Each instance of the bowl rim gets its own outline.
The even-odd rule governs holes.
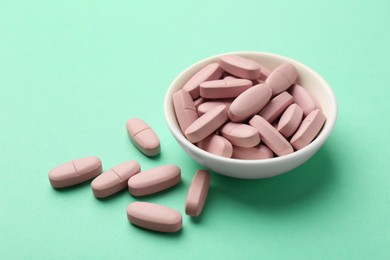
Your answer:
[[[300,157],[309,152],[316,149],[325,142],[334,128],[338,114],[338,107],[335,95],[333,91],[329,85],[321,75],[306,65],[298,61],[288,57],[277,54],[267,52],[251,51],[236,51],[230,52],[222,53],[205,58],[192,64],[179,73],[169,86],[164,98],[164,116],[169,129],[176,139],[181,141],[179,142],[201,155],[221,162],[222,163],[232,163],[246,165],[253,165],[277,163],[289,160],[293,160],[298,157]],[[187,140],[182,133],[180,129],[175,127],[171,121],[171,117],[176,115],[168,115],[169,106],[173,106],[171,99],[172,88],[180,78],[187,74],[187,71],[196,66],[224,55],[232,55],[230,54],[239,55],[261,55],[285,60],[289,62],[298,64],[315,76],[320,81],[322,86],[324,86],[329,95],[331,103],[331,108],[329,116],[327,116],[326,123],[317,137],[307,146],[290,154],[266,159],[251,160],[247,160],[232,158],[227,158],[207,152],[201,149]]]

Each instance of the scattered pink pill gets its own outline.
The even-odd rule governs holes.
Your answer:
[[[223,71],[218,63],[213,63],[209,64],[199,71],[192,77],[191,77],[183,87],[183,89],[187,91],[191,95],[192,99],[194,99],[198,98],[200,94],[199,89],[199,85],[204,82],[206,81],[215,80],[219,79],[222,75]]]
[[[218,80],[203,82],[205,83],[200,84],[200,95],[204,98],[212,99],[229,98],[234,98],[236,97],[249,88],[252,87],[252,81],[245,79],[231,79],[227,80],[221,79],[223,80]]]
[[[294,103],[287,108],[281,117],[279,121],[277,126],[277,130],[286,138],[287,138],[293,135],[294,133],[298,128],[301,122],[303,114],[303,111],[301,107]]]
[[[233,153],[232,158],[248,160],[268,159],[273,157],[273,153],[268,147],[263,144],[261,144],[254,147],[244,147],[234,146],[233,149]]]
[[[143,171],[129,178],[128,183],[128,189],[130,193],[134,196],[142,196],[156,193],[163,190],[167,189],[179,183],[181,179],[181,171],[179,167],[175,165],[163,165],[165,166],[160,166],[149,169],[150,170]]]
[[[132,202],[127,208],[127,216],[129,221],[133,224],[140,227],[151,230],[161,232],[175,232],[179,231],[182,227],[182,218],[181,214],[177,211],[173,209],[160,205],[152,203],[146,202]]]
[[[270,99],[272,94],[272,90],[268,86],[264,84],[260,84],[250,88],[241,94],[234,100],[229,108],[228,114],[231,121],[236,122],[241,122],[256,114],[267,104]]]
[[[274,96],[286,90],[294,83],[298,76],[298,72],[296,68],[291,64],[287,63],[284,63],[271,72],[269,76],[267,78],[265,82],[272,90]]]
[[[187,128],[190,125],[197,119],[198,119],[198,114],[196,108],[192,99],[189,93],[182,89],[173,94],[173,101],[176,118],[183,133]]]
[[[220,105],[208,111],[200,117],[189,126],[185,132],[185,136],[191,143],[195,143],[200,141],[204,139],[218,129],[222,125],[226,122],[227,118],[228,118],[225,105]]]
[[[204,170],[198,170],[195,174],[192,180],[187,196],[185,206],[185,211],[187,215],[195,217],[199,216],[204,206],[207,196],[209,188],[210,182],[210,175],[208,171]]]
[[[257,79],[260,75],[260,68],[261,70],[260,64],[252,60],[248,59],[235,55],[225,55],[220,57],[220,64],[223,69],[224,70],[232,75],[240,78],[253,79]]]
[[[94,179],[91,184],[92,190],[95,197],[100,198],[104,198],[114,194],[122,190],[127,188],[128,184],[128,179],[132,176],[140,172],[141,167],[138,162],[134,161],[129,161],[124,163],[120,164],[101,174]]]
[[[215,100],[212,100],[205,102],[198,107],[198,115],[201,116],[206,113],[206,112],[219,105],[224,105],[226,106],[226,110],[228,110],[230,106],[233,101],[233,99],[219,99]]]
[[[231,142],[231,144],[235,146],[248,147],[252,147],[258,145],[260,142],[260,137],[259,133],[257,129],[249,125],[245,124],[229,122],[224,125],[220,130],[221,135]]]
[[[320,131],[322,127],[325,122],[325,117],[321,111],[317,109],[317,110],[312,111],[302,122],[297,131],[293,136],[290,141],[290,142],[294,148],[298,150],[303,148],[313,141],[314,139]]]
[[[293,103],[293,98],[288,92],[284,91],[270,100],[270,101],[258,114],[269,122],[271,123],[275,121],[284,111],[287,107]]]
[[[101,160],[97,157],[92,156],[71,161],[63,164],[51,170],[48,175],[51,185],[55,188],[63,188],[79,184],[88,180],[94,178],[102,172],[102,165]]]
[[[233,148],[231,143],[225,138],[221,136],[215,134],[211,134],[211,135],[197,143],[197,146],[201,149],[210,153],[224,157],[231,158],[233,152]]]
[[[293,148],[289,142],[266,120],[256,114],[249,122],[249,124],[256,128],[259,132],[261,137],[262,142],[268,146],[273,152],[279,156],[286,155],[294,152]]]
[[[295,84],[291,87],[291,94],[294,98],[294,102],[299,105],[302,109],[303,110],[303,114],[306,116],[312,112],[315,108],[315,104],[313,100],[309,94],[306,89],[299,85]]]
[[[160,153],[160,141],[158,137],[151,127],[142,120],[138,118],[135,118],[128,120],[126,126],[129,137],[137,148],[143,153],[148,156],[154,156]]]

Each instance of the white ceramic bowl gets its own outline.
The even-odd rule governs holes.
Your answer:
[[[164,100],[164,109],[166,121],[169,128],[174,137],[182,148],[196,161],[205,167],[217,173],[232,177],[246,179],[266,178],[282,174],[291,170],[297,167],[309,159],[322,146],[329,136],[334,127],[337,117],[337,104],[335,96],[332,90],[325,80],[317,73],[308,67],[301,63],[292,59],[275,54],[260,52],[235,52],[229,54],[234,54],[257,61],[272,70],[282,63],[287,62],[294,64],[300,74],[297,83],[304,87],[314,99],[317,105],[321,108],[327,119],[323,129],[314,141],[302,149],[291,154],[275,158],[259,160],[245,160],[226,158],[212,154],[202,150],[195,145],[189,142],[183,135],[177,123],[173,107],[172,95],[181,88],[189,78],[206,65],[213,62],[217,62],[220,56],[229,53],[220,54],[200,61],[192,65],[179,74],[169,87]]]

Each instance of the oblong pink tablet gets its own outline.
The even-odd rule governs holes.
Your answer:
[[[173,95],[173,103],[176,117],[179,124],[181,130],[184,132],[190,124],[191,124],[198,118],[198,114],[194,103],[189,93],[185,90],[181,89]]]
[[[127,208],[127,216],[129,221],[133,224],[140,227],[151,230],[161,232],[175,232],[179,231],[182,227],[182,215],[177,211],[173,209],[157,204],[146,202],[132,202]]]
[[[201,116],[206,113],[206,112],[219,105],[224,105],[226,106],[226,110],[228,110],[230,106],[233,101],[233,99],[219,99],[215,100],[212,100],[205,102],[198,107],[198,115]]]
[[[201,97],[197,98],[195,101],[194,99],[194,104],[196,108],[197,110],[198,108],[202,103],[206,102],[206,99],[205,99]]]
[[[219,79],[222,75],[223,71],[218,63],[211,63],[206,66],[199,71],[187,81],[183,88],[185,90],[191,95],[192,99],[194,99],[198,98],[200,94],[199,89],[199,85],[204,82],[206,81],[215,80]]]
[[[233,153],[232,158],[238,159],[249,160],[267,159],[273,157],[273,153],[268,147],[263,144],[261,144],[254,147],[244,147],[234,146],[233,149]]]
[[[92,156],[71,161],[63,164],[51,170],[48,174],[49,180],[51,184],[54,188],[63,188],[79,184],[88,180],[94,178],[102,172],[102,165],[101,161],[98,157]]]
[[[126,126],[129,137],[138,149],[143,153],[148,156],[154,156],[160,153],[160,141],[158,137],[154,131],[142,120],[138,118],[134,118],[127,121]]]
[[[200,95],[205,98],[213,99],[230,98],[234,98],[236,97],[249,88],[252,87],[252,81],[245,79],[232,79],[226,80],[222,80],[206,81],[200,85]]]
[[[134,196],[142,196],[152,194],[169,188],[179,183],[181,179],[181,171],[179,167],[175,165],[163,165],[165,166],[160,166],[149,169],[150,170],[143,171],[129,178],[128,183],[128,189],[130,193]]]
[[[306,89],[299,85],[295,84],[292,87],[290,92],[294,99],[294,102],[299,105],[302,109],[303,110],[303,114],[306,116],[312,112],[315,108],[315,104],[313,100],[309,94],[306,90]]]
[[[237,77],[231,76],[227,76],[222,79],[226,80],[230,80],[239,79]]]
[[[265,81],[268,86],[272,89],[273,95],[276,95],[288,89],[296,80],[298,76],[298,72],[296,68],[292,64],[288,63],[284,63],[271,72],[270,74]]]
[[[210,175],[208,171],[204,170],[198,170],[195,174],[192,180],[186,199],[185,207],[185,211],[187,215],[195,217],[199,216],[204,206],[207,196],[209,188],[210,182]]]
[[[302,122],[297,131],[293,136],[290,141],[290,142],[294,148],[298,150],[303,148],[313,141],[320,131],[325,122],[326,119],[323,113],[318,109],[313,111],[302,121]]]
[[[195,143],[200,141],[204,139],[218,129],[222,125],[225,123],[228,118],[226,109],[226,105],[220,105],[208,111],[189,126],[185,132],[185,136],[191,143]]]
[[[277,126],[277,130],[285,137],[287,138],[293,135],[294,133],[298,128],[301,122],[303,115],[303,111],[301,107],[294,103],[288,107],[282,115],[279,121]]]
[[[265,81],[267,77],[268,77],[271,72],[269,69],[260,64],[261,69],[261,73],[258,79],[258,80]]]
[[[247,90],[238,96],[232,103],[228,111],[228,115],[231,121],[236,122],[241,122],[254,115],[260,111],[268,102],[270,99],[272,94],[272,90],[268,86],[264,84],[260,84],[252,87]]]
[[[280,156],[289,154],[294,152],[294,150],[290,143],[266,120],[260,116],[256,115],[249,121],[249,124],[256,128],[259,132],[261,137],[262,142],[268,146],[276,155]]]
[[[129,161],[124,163],[120,164],[101,174],[92,181],[91,185],[94,196],[98,198],[104,198],[114,194],[128,187],[128,179],[135,174],[139,173],[141,168],[138,162],[134,161]]]
[[[215,134],[211,134],[211,135],[197,143],[197,146],[201,149],[210,153],[224,157],[230,158],[232,156],[233,148],[231,143],[225,138],[221,136]]]
[[[229,122],[223,126],[220,130],[220,134],[224,137],[229,141],[235,146],[248,147],[253,147],[259,144],[260,142],[260,136],[258,130],[250,125],[238,123]]]
[[[261,70],[260,64],[252,60],[248,59],[235,55],[225,55],[220,57],[220,64],[223,69],[224,70],[229,73],[235,76],[242,78],[251,79],[255,79],[259,77],[260,75],[260,68]]]
[[[293,103],[293,98],[288,92],[284,91],[278,95],[273,98],[258,114],[269,122],[271,123],[275,121],[284,111],[287,107]]]

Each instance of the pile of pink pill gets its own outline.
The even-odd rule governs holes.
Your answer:
[[[108,170],[102,173],[102,162],[98,157],[92,156],[71,161],[61,165],[51,170],[48,175],[51,185],[55,188],[64,188],[76,185],[93,179],[91,184],[92,192],[96,198],[105,198],[113,195],[127,188],[130,194],[135,197],[150,195],[170,188],[181,182],[181,169],[176,165],[168,165],[158,166],[147,170],[141,171],[141,167],[139,163],[135,161],[128,161],[115,166]],[[182,215],[177,211],[171,208],[157,204],[145,202],[134,202],[127,206],[127,218],[133,224],[142,228],[160,232],[178,232],[182,227]],[[138,118],[134,118],[127,121],[126,126],[129,138],[140,151],[147,156],[154,156],[160,154],[160,140],[152,128],[142,120]],[[210,175],[208,171],[204,170],[198,170],[195,174],[188,191],[185,206],[185,211],[187,215],[194,217],[199,216],[205,203],[209,188],[210,182]]]
[[[182,132],[189,141],[204,150],[213,154],[229,158],[249,160],[264,159],[290,154],[305,147],[313,141],[321,130],[325,122],[326,118],[306,89],[296,83],[299,77],[298,71],[291,63],[284,63],[271,71],[264,66],[250,59],[235,55],[225,55],[220,57],[218,62],[209,64],[201,69],[190,78],[181,89],[173,94],[173,105],[177,121]]]
[[[173,97],[173,105],[179,127],[186,138],[201,149],[216,155],[231,158],[248,160],[265,159],[290,154],[310,144],[320,132],[326,119],[320,108],[316,107],[315,102],[304,87],[297,84],[298,71],[292,64],[284,63],[271,71],[264,66],[252,60],[235,55],[224,55],[219,58],[219,62],[209,64],[195,73]],[[126,189],[135,197],[150,195],[173,187],[181,182],[181,170],[176,164],[165,165],[143,170],[137,161],[128,161],[115,166],[102,173],[102,161],[97,157],[93,156],[70,161],[49,171],[49,181],[54,188],[64,188],[79,184],[93,179],[91,186],[93,195],[97,198],[106,198]],[[160,232],[176,232],[182,229],[182,214],[176,210],[159,204],[144,202],[133,202],[127,206],[127,218],[133,224],[142,228]],[[147,156],[157,156],[160,152],[160,141],[156,133],[149,125],[139,118],[134,118],[126,121],[127,134],[137,149]],[[205,170],[197,170],[188,189],[185,205],[185,214],[194,217],[200,216],[206,200],[210,184],[210,173]]]

